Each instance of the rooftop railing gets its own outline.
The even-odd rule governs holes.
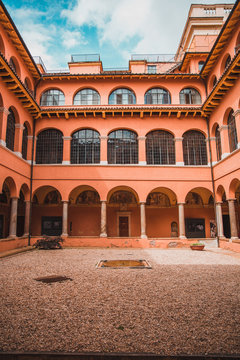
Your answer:
[[[75,55],[71,55],[71,62],[99,62],[100,60],[100,55],[98,54],[73,54]]]
[[[175,62],[175,54],[132,54],[131,56],[131,60],[135,61],[144,60],[150,63],[157,62]]]
[[[40,64],[44,70],[46,72],[47,72],[46,68],[40,56],[33,56],[33,59],[36,64]]]

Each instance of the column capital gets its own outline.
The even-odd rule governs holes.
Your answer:
[[[138,202],[141,204],[139,205],[146,205],[146,202],[142,201]]]
[[[223,125],[219,127],[219,131],[221,132],[223,130],[227,130],[228,129],[228,125]]]
[[[23,124],[21,124],[17,123],[16,125],[15,123],[15,128],[18,129],[24,130],[24,128],[25,128]]]
[[[208,140],[212,141],[216,141],[216,137],[209,137]]]
[[[9,197],[13,200],[16,200],[17,199],[18,201],[19,197],[15,196],[11,196],[13,197]]]
[[[72,140],[72,137],[70,136],[62,136],[62,139],[65,140]]]
[[[233,202],[236,201],[236,198],[231,198],[226,200],[229,202]]]
[[[33,136],[32,135],[28,135],[27,138],[28,140],[32,140],[33,138]],[[35,139],[36,139],[36,138],[35,137]]]
[[[185,205],[187,203],[183,202],[178,202],[177,205]]]
[[[9,115],[10,113],[8,109],[4,107],[0,107],[0,113],[5,113],[3,114]]]
[[[107,203],[107,200],[100,200],[101,203]]]
[[[146,136],[140,136],[136,139],[141,140],[146,140]]]
[[[62,203],[69,203],[69,200],[62,200]]]
[[[175,137],[174,140],[176,142],[180,141],[178,142],[183,141],[183,137]]]
[[[237,109],[233,114],[234,117],[240,116],[240,109]]]
[[[108,139],[108,136],[100,136],[101,141],[102,140],[104,140]]]
[[[224,202],[221,201],[218,201],[217,200],[216,205],[220,205]]]

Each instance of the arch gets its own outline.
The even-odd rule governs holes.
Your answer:
[[[99,105],[100,103],[100,95],[98,91],[94,89],[90,88],[82,88],[76,92],[73,98],[73,105]]]
[[[180,104],[201,104],[202,102],[201,96],[199,91],[196,89],[192,87],[186,87],[182,89],[179,94]]]
[[[229,199],[234,199],[235,197],[235,195],[236,191],[240,184],[240,180],[236,178],[234,178],[231,182],[229,188]]]
[[[110,93],[108,101],[108,104],[112,105],[121,104],[136,104],[136,97],[135,93],[132,89],[125,87],[124,88],[120,88],[118,87]]]
[[[210,90],[209,88],[210,91],[214,88],[217,83],[217,78],[215,74],[213,74],[211,78],[209,83],[210,85]]]
[[[108,192],[107,197],[107,203],[109,203],[111,198],[113,194],[119,191],[124,191],[129,192],[133,194],[135,199],[136,199],[136,203],[139,203],[139,197],[137,193],[133,188],[132,188],[124,185],[120,186],[122,185],[118,186],[117,186],[113,188]]]
[[[202,206],[209,205],[209,200],[212,195],[213,197],[213,192],[208,189],[204,187],[197,187],[193,188],[189,191],[188,192],[185,198],[185,201],[186,205],[191,206]]]
[[[240,30],[239,32],[236,40],[235,47],[235,54],[240,48]]]
[[[3,184],[3,188],[5,184],[8,188],[10,192],[10,196],[11,198],[14,197],[18,197],[17,187],[15,182],[13,178],[12,177],[8,177],[4,180]]]
[[[72,134],[71,147],[71,163],[74,164],[100,163],[100,133],[95,130],[89,129],[87,128],[76,131]]]
[[[19,76],[17,77],[21,77],[21,73],[19,64],[17,59],[15,58],[17,57],[12,56],[9,61],[9,64],[14,72]]]
[[[148,133],[146,137],[146,156],[147,164],[175,164],[175,145],[174,136],[170,133],[166,131],[160,130],[156,130]]]
[[[171,97],[170,92],[166,89],[159,87],[153,87],[146,91],[146,92],[144,96],[144,103],[147,104],[171,104]]]
[[[36,148],[36,163],[39,164],[53,164],[62,163],[63,155],[63,135],[61,131],[60,130],[52,129],[48,129],[40,132],[37,137]]]
[[[31,80],[27,77],[25,77],[24,83],[25,87],[29,90],[32,95],[33,95],[33,88]]]
[[[100,202],[100,196],[98,191],[93,187],[89,185],[79,185],[70,191],[68,199],[70,204],[75,204],[77,203],[77,199],[80,194],[87,191],[91,191],[97,193]]]
[[[0,51],[3,55],[4,57],[5,55],[5,47],[4,42],[1,35],[0,36]]]
[[[220,184],[217,188],[216,193],[216,202],[218,202],[222,201],[223,194],[225,194],[225,190],[223,186],[221,185]]]
[[[28,134],[29,136],[28,130],[28,126],[25,122],[24,125],[24,127],[22,137],[22,158],[26,160],[27,160],[27,155],[28,139]]]
[[[238,139],[237,134],[236,123],[234,114],[233,110],[231,110],[228,116],[227,123],[228,127],[228,131],[229,145],[230,152],[232,152],[238,148]]]
[[[61,106],[65,105],[65,96],[62,90],[61,90],[57,88],[50,88],[52,89],[45,90],[45,91],[41,93],[40,101],[40,105],[43,106]]]
[[[0,191],[0,203],[3,204],[8,204],[9,206],[10,202],[10,191],[6,183],[4,182],[2,186],[2,189]],[[1,233],[0,235],[1,237]]]
[[[136,132],[125,129],[121,129],[110,132],[108,136],[108,164],[134,164],[138,163],[138,138]]]
[[[146,204],[149,205],[148,202],[149,195],[155,193],[160,193],[164,194],[168,197],[170,204],[170,206],[176,206],[177,204],[177,198],[176,193],[172,190],[168,188],[164,187],[159,187],[152,189],[148,194],[146,200]],[[153,204],[155,202],[157,201],[158,202],[158,199],[154,199],[157,200],[155,201],[152,199]]]
[[[44,204],[44,201],[48,193],[55,191],[59,194],[61,199],[62,199],[62,195],[60,190],[55,187],[51,185],[42,185],[34,190],[33,194],[33,198],[35,197],[37,199],[37,203],[40,204]]]
[[[220,68],[221,69],[221,73],[223,73],[226,68],[227,68],[231,61],[231,55],[228,53],[226,53],[223,58],[222,61]]]
[[[206,140],[204,135],[199,131],[193,130],[189,130],[183,134],[183,150],[184,164],[187,165],[207,165],[207,153]]]
[[[29,186],[25,183],[23,183],[20,189],[20,192],[22,192],[24,196],[26,202],[27,201],[30,199],[30,191]]]

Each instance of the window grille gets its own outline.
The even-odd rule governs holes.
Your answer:
[[[61,131],[53,129],[43,130],[37,137],[36,152],[36,163],[39,164],[49,164],[62,163],[63,151],[63,141],[62,136],[63,136]]]
[[[63,93],[59,90],[55,89],[51,89],[44,92],[41,97],[40,105],[43,106],[58,106],[65,105],[65,97]]]
[[[219,125],[218,127],[217,125],[215,133],[216,143],[216,149],[217,157],[217,161],[221,160],[222,151],[221,144],[221,138],[219,129]]]
[[[183,150],[184,164],[187,165],[207,165],[207,152],[206,143],[204,135],[197,131],[187,131],[183,136]]]
[[[110,133],[108,140],[108,164],[134,164],[138,163],[138,143],[137,134],[132,131],[126,130],[117,130]]]
[[[229,14],[230,13],[232,9],[230,8],[224,8],[224,12],[225,14]]]
[[[216,13],[216,8],[205,8],[204,11],[205,9],[205,14],[210,15],[215,15]]]
[[[180,104],[201,104],[201,97],[198,91],[192,88],[188,88],[181,90],[180,95]]]
[[[93,164],[100,163],[100,140],[98,132],[90,129],[84,129],[74,133],[72,136],[71,145],[71,164]]]
[[[173,135],[165,131],[159,130],[158,130],[150,132],[147,136],[146,143],[146,154],[147,164],[160,164],[158,165],[167,164],[175,164],[175,144]]]
[[[170,104],[171,102],[170,96],[169,92],[163,89],[159,88],[153,88],[155,89],[151,89],[145,93],[145,104]]]
[[[117,89],[110,94],[109,99],[109,104],[136,104],[136,99],[135,95],[132,90],[126,89]]]
[[[148,65],[147,70],[148,68],[148,74],[156,74],[157,73],[157,69],[156,65]]]
[[[236,125],[235,118],[233,114],[233,109],[229,114],[227,123],[228,125],[228,130],[229,144],[230,152],[232,152],[237,149],[238,145],[238,140],[237,136]]]
[[[14,147],[15,131],[15,117],[13,112],[12,109],[9,109],[9,113],[7,118],[7,122],[6,139],[6,147],[11,150],[14,151]]]
[[[92,89],[85,89],[81,90],[75,95],[74,100],[74,105],[99,105],[100,103],[100,96],[98,92]]]
[[[27,153],[28,137],[28,132],[27,127],[24,123],[24,128],[22,138],[22,158],[26,160],[27,158]]]

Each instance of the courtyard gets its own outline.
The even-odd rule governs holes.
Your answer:
[[[1,305],[0,310],[0,352],[14,351],[99,352],[153,353],[165,355],[196,354],[240,354],[240,255],[229,251],[218,249],[209,249],[203,252],[180,249],[161,250],[157,249],[96,249],[83,248],[43,251],[37,250],[1,259],[0,266],[1,277],[0,288]],[[95,268],[98,261],[107,260],[124,260],[145,259],[151,265],[152,269],[112,268]],[[69,280],[52,283],[42,283],[34,279],[51,275],[67,276]]]

